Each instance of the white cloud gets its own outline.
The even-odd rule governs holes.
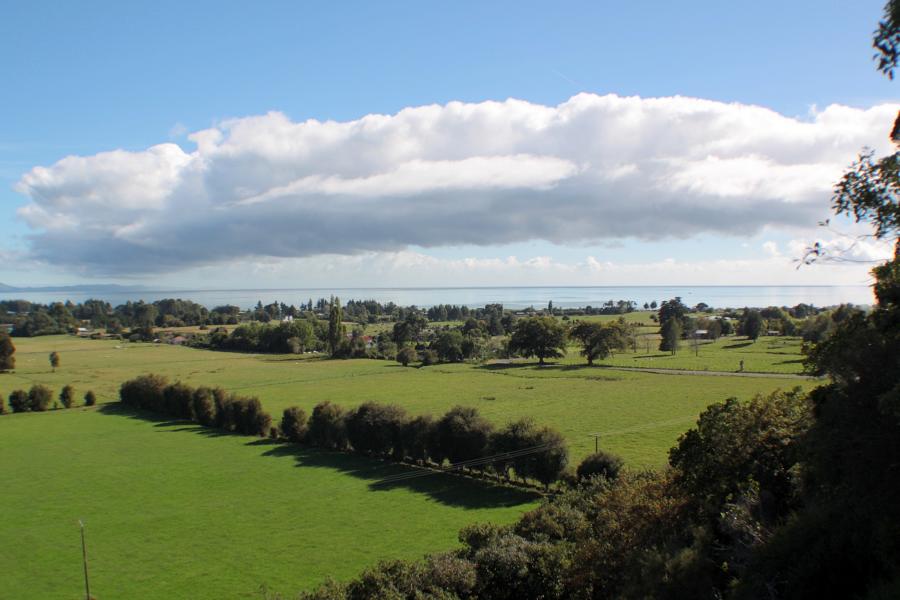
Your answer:
[[[189,135],[197,149],[189,154],[173,144],[161,144],[140,152],[113,151],[85,157],[70,156],[49,167],[36,167],[21,178],[17,189],[31,200],[19,212],[33,230],[31,253],[36,258],[93,275],[143,274],[240,261],[367,253],[399,253],[409,246],[494,245],[541,239],[559,244],[602,243],[629,238],[652,240],[702,234],[752,235],[767,226],[804,227],[828,215],[830,187],[864,144],[888,151],[887,128],[899,105],[881,105],[865,110],[833,105],[813,113],[806,122],[760,107],[681,97],[648,98],[580,94],[553,108],[517,100],[408,108],[394,115],[371,115],[349,122],[294,121],[279,113],[235,119]],[[547,269],[546,259],[522,260],[522,268]]]

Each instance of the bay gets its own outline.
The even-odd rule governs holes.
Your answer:
[[[44,304],[69,300],[76,303],[92,298],[108,301],[114,306],[130,301],[150,302],[166,298],[178,298],[191,300],[210,308],[228,303],[246,309],[261,303],[283,302],[296,305],[336,295],[343,301],[372,299],[383,303],[392,302],[398,305],[427,307],[439,304],[451,304],[480,307],[490,303],[499,303],[510,308],[545,307],[551,300],[556,307],[567,308],[603,305],[606,301],[631,300],[640,305],[679,297],[690,307],[702,302],[717,308],[740,307],[791,306],[802,303],[823,307],[846,303],[869,305],[874,302],[870,286],[605,286],[463,287],[332,288],[239,289],[227,290],[194,290],[182,289],[160,290],[141,289],[137,290],[86,289],[58,291],[53,290],[0,292],[0,299],[23,299]]]

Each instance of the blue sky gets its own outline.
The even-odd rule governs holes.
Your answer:
[[[870,39],[884,3],[860,0],[852,2],[613,2],[299,3],[152,2],[5,3],[0,20],[0,110],[0,257],[0,281],[16,284],[128,281],[206,287],[235,284],[272,286],[287,278],[306,284],[413,285],[428,273],[451,284],[663,283],[668,271],[682,283],[756,283],[865,282],[865,269],[825,269],[793,276],[790,268],[774,273],[766,258],[788,256],[807,235],[798,221],[814,212],[738,227],[712,226],[662,234],[626,228],[597,236],[531,227],[499,237],[450,235],[429,245],[413,235],[382,233],[376,241],[346,250],[324,247],[325,253],[263,245],[249,253],[181,262],[167,255],[163,268],[149,268],[159,249],[148,259],[134,258],[127,268],[80,256],[74,249],[106,241],[95,237],[28,240],[45,231],[48,215],[23,218],[19,211],[47,189],[33,185],[22,191],[21,178],[36,166],[50,167],[67,156],[87,157],[116,148],[136,153],[170,141],[189,154],[197,149],[189,134],[277,110],[291,123],[315,120],[353,121],[371,114],[393,115],[407,107],[519,99],[537,107],[557,107],[581,92],[646,99],[680,96],[763,107],[799,122],[815,120],[815,111],[836,104],[864,111],[896,100],[896,85],[874,71]],[[67,198],[110,169],[102,165],[45,184]],[[509,184],[532,191],[565,188],[569,172],[537,182]],[[851,141],[883,142],[864,118]],[[166,220],[177,219],[187,196],[166,199]],[[434,196],[404,191],[400,200],[382,199],[387,207]],[[581,174],[586,155],[573,151],[564,158]],[[299,237],[311,222],[283,207],[285,218],[295,218]],[[725,275],[712,259],[748,266]],[[850,145],[816,163],[839,164]],[[780,156],[777,139],[766,147],[767,157]],[[494,156],[475,143],[468,156]],[[133,247],[109,246],[109,253],[130,254]],[[714,202],[718,189],[691,202]],[[576,188],[580,199],[590,195],[588,182]],[[399,162],[383,167],[388,174],[404,168]],[[512,142],[503,156],[522,154]],[[487,194],[485,202],[514,202]],[[609,268],[588,268],[588,257]],[[369,171],[339,177],[371,177]],[[667,270],[664,259],[683,266]],[[197,247],[185,251],[213,257]],[[367,261],[383,266],[375,275]],[[445,207],[452,195],[438,199]]]

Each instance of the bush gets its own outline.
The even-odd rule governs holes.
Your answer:
[[[163,392],[165,408],[164,413],[175,418],[186,419],[192,419],[193,394],[194,390],[190,387],[180,381],[166,387]]]
[[[311,444],[324,448],[343,449],[347,447],[347,437],[344,419],[345,413],[341,407],[326,401],[315,406],[309,421],[308,439]]]
[[[32,386],[28,393],[28,399],[31,411],[46,411],[50,405],[53,395],[51,389],[40,384],[37,384]]]
[[[84,406],[94,406],[96,403],[96,397],[95,393],[91,390],[86,392],[84,399]]]
[[[397,361],[404,366],[408,366],[412,362],[416,361],[418,357],[417,353],[413,347],[405,346],[398,351],[396,355]]]
[[[422,352],[422,366],[428,366],[439,363],[439,358],[437,353],[429,349],[427,349]]]
[[[237,413],[239,416],[236,423],[236,431],[243,434],[264,437],[268,435],[271,424],[271,418],[269,414],[263,410],[260,401],[255,397],[249,398],[236,398],[234,405],[240,408]]]
[[[476,408],[458,406],[448,411],[435,425],[434,450],[434,457],[438,463],[447,458],[451,463],[456,463],[486,456],[488,452],[488,443],[494,427],[485,419],[479,415]]]
[[[588,456],[581,462],[577,468],[577,478],[582,481],[597,476],[612,480],[617,478],[623,464],[623,460],[619,457],[613,454],[601,450]]]
[[[299,443],[305,440],[308,430],[306,413],[300,407],[291,407],[284,409],[281,422],[281,434],[289,441],[295,443]]]
[[[63,407],[68,409],[72,407],[74,403],[74,389],[71,385],[67,385],[63,387],[60,393],[59,400]]]
[[[424,461],[428,459],[430,455],[429,450],[431,446],[431,441],[434,434],[434,419],[429,415],[422,415],[414,418],[406,422],[403,426],[401,432],[401,442],[404,456],[413,460],[420,461]]]
[[[387,456],[392,455],[401,459],[403,454],[402,441],[402,430],[404,425],[408,420],[408,416],[402,408],[392,405],[383,405],[372,402],[366,402],[347,415],[345,419],[348,440],[356,451],[364,454],[378,456]]]
[[[139,376],[122,384],[119,393],[121,402],[135,408],[161,413],[165,413],[164,392],[168,384],[167,379],[161,375],[149,374]]]
[[[213,391],[207,387],[201,387],[194,390],[192,397],[192,411],[193,420],[203,426],[209,427],[213,425],[215,421],[215,408],[213,398]]]
[[[27,392],[23,390],[14,390],[9,396],[8,400],[11,411],[15,413],[26,412],[30,410],[30,405]]]

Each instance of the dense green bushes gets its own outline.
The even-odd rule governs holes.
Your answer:
[[[53,398],[53,393],[51,389],[43,385],[35,384],[28,391],[22,390],[14,390],[8,397],[9,408],[13,413],[28,412],[42,412],[50,409]],[[53,403],[53,409],[57,409],[61,404],[63,408],[72,408],[75,404],[75,391],[72,385],[65,385],[59,393],[59,403]],[[85,397],[85,405],[90,406],[97,402],[93,392],[89,391]],[[0,410],[0,414],[4,414],[5,410]]]
[[[179,382],[171,384],[162,376],[150,374],[141,376],[123,383],[120,388],[120,399],[126,405],[180,419],[189,419],[204,425],[213,425],[221,429],[247,435],[265,436],[269,434],[272,418],[263,410],[258,398],[240,397],[220,389],[200,388],[196,389]]]
[[[402,407],[367,402],[349,411],[326,400],[315,407],[307,423],[305,413],[297,407],[285,409],[281,423],[281,433],[288,441],[305,443],[322,448],[354,451],[372,457],[437,465],[445,463],[478,471],[489,470],[509,480],[512,472],[523,482],[531,479],[548,486],[562,477],[568,462],[568,451],[561,434],[547,427],[539,428],[530,420],[520,421],[498,431],[473,408],[457,406],[437,420],[429,415],[410,417]]]

